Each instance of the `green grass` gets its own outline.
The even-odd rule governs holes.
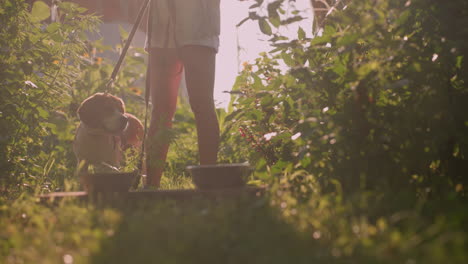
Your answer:
[[[64,200],[55,205],[38,203],[33,197],[26,195],[14,201],[0,201],[0,263],[63,263],[72,258],[75,263],[466,263],[467,258],[466,220],[468,215],[462,210],[465,206],[456,202],[447,207],[447,201],[415,205],[408,204],[402,205],[400,201],[389,199],[372,199],[366,208],[356,206],[357,202],[352,200],[342,201],[339,195],[317,195],[305,203],[298,203],[288,192],[271,190],[265,197],[216,200],[195,199],[187,201],[148,201],[137,204],[116,203],[112,204],[86,204],[71,200]],[[186,186],[185,179],[173,182],[169,178],[164,187]],[[397,203],[400,211],[389,209]],[[384,213],[387,209],[393,213]]]
[[[215,200],[196,199],[178,202],[169,200],[148,201],[137,204],[116,203],[112,204],[85,204],[72,199],[64,200],[55,205],[38,203],[34,197],[25,193],[17,199],[12,200],[0,199],[0,263],[72,263],[111,263],[390,263],[466,263],[468,259],[467,227],[468,215],[465,204],[458,200],[430,200],[426,199],[414,200],[414,195],[401,193],[397,196],[372,193],[358,193],[354,196],[345,198],[338,191],[323,195],[317,191],[306,199],[297,199],[297,194],[272,186],[264,197]],[[161,182],[161,189],[190,189],[195,188],[184,169],[188,161],[195,164],[193,137],[183,137],[171,150],[168,156],[167,171]],[[77,186],[76,181],[70,181],[67,186]]]
[[[124,206],[114,207],[100,207],[81,205],[71,201],[65,201],[54,207],[36,204],[30,199],[21,199],[7,206],[3,205],[1,213],[1,263],[62,263],[64,257],[71,256],[76,263],[235,263],[243,262],[252,263],[284,263],[291,259],[296,263],[305,263],[310,254],[307,248],[306,238],[291,226],[283,222],[275,210],[267,205],[266,200],[215,201],[197,200],[183,202],[159,201],[138,205],[136,209]]]

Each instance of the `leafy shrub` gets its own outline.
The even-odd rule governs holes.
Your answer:
[[[0,54],[0,94],[0,107],[2,132],[0,146],[0,166],[2,170],[0,178],[2,191],[9,192],[30,187],[30,190],[39,187],[50,189],[54,177],[61,177],[70,172],[70,163],[73,159],[69,148],[64,144],[57,144],[58,141],[71,142],[73,123],[69,121],[75,115],[68,111],[67,102],[71,102],[70,93],[74,81],[80,74],[81,69],[85,63],[83,56],[86,50],[85,31],[94,31],[98,20],[94,17],[83,15],[83,9],[69,3],[60,4],[62,22],[47,23],[50,12],[49,7],[41,1],[35,2],[31,8],[22,1],[4,0],[1,5]]]
[[[256,176],[271,183],[270,197],[272,205],[282,208],[283,215],[294,225],[321,241],[325,256],[332,256],[347,263],[419,263],[466,262],[466,188],[468,122],[466,117],[468,97],[466,56],[468,51],[465,43],[468,7],[465,1],[440,2],[436,1],[353,1],[325,17],[323,27],[309,39],[300,27],[294,40],[278,34],[277,28],[301,18],[288,18],[280,0],[267,3],[257,0],[248,18],[258,20],[261,31],[269,36],[273,50],[264,53],[252,64],[246,64],[234,87],[237,97],[232,102],[231,111],[226,118],[230,132],[224,135],[226,141],[234,142],[238,154],[257,165]]]
[[[89,33],[95,32],[100,21],[96,16],[86,15],[86,10],[70,2],[58,2],[58,20],[52,23],[49,18],[50,9],[43,1],[36,1],[31,6],[22,1],[4,0],[0,8],[1,17],[0,42],[0,116],[0,126],[2,130],[0,140],[0,166],[2,170],[0,177],[0,188],[4,195],[11,194],[16,195],[25,190],[45,192],[64,188],[65,181],[72,178],[76,164],[72,148],[73,135],[78,124],[76,111],[81,101],[96,92],[108,91],[121,97],[125,102],[128,111],[143,119],[144,111],[144,101],[142,97],[141,80],[146,69],[143,49],[131,48],[126,58],[125,65],[118,74],[117,80],[113,86],[105,88],[115,63],[102,56],[106,52],[118,53],[122,46],[111,47],[103,45],[100,40],[93,42],[89,42]],[[126,39],[128,34],[122,30],[121,35],[122,39]]]
[[[321,182],[322,189],[333,188],[335,179],[347,193],[366,190],[424,190],[429,193],[464,192],[466,187],[468,121],[465,115],[468,99],[466,55],[467,51],[465,43],[468,32],[458,25],[468,25],[466,1],[443,3],[436,1],[352,1],[345,10],[333,13],[326,18],[325,27],[311,39],[307,38],[303,29],[299,29],[297,39],[289,39],[272,30],[289,21],[278,16],[283,12],[280,1],[274,1],[268,5],[269,16],[250,15],[251,19],[257,19],[263,32],[271,36],[272,51],[263,54],[253,65],[247,65],[235,84],[235,90],[242,94],[234,102],[235,110],[228,117],[230,128],[243,130],[231,140],[242,141],[241,136],[247,137],[253,144],[249,152],[263,176],[291,174],[301,169]],[[296,186],[310,186],[310,177],[300,176],[289,182]],[[287,71],[282,71],[280,65],[287,65]],[[253,11],[263,6],[254,4]]]

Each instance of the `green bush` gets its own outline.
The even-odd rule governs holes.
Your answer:
[[[62,22],[48,22],[50,11],[48,6],[41,1],[37,1],[30,7],[22,1],[3,0],[0,9],[1,19],[0,62],[0,116],[1,137],[0,144],[0,165],[2,169],[0,177],[2,193],[36,189],[37,188],[54,189],[58,183],[63,183],[63,176],[70,173],[71,163],[74,159],[67,144],[72,140],[74,123],[69,120],[74,119],[74,114],[68,109],[74,82],[80,75],[85,63],[83,55],[86,51],[85,32],[95,30],[98,19],[83,14],[83,9],[69,3],[60,3]]]
[[[17,195],[24,191],[48,192],[58,189],[64,190],[66,181],[77,182],[73,178],[76,162],[72,149],[72,142],[78,122],[76,111],[80,103],[86,98],[96,92],[108,91],[119,96],[125,100],[127,111],[144,120],[144,100],[142,96],[142,79],[146,70],[143,48],[131,48],[113,86],[105,88],[115,63],[104,57],[104,53],[118,53],[123,43],[113,47],[103,45],[101,40],[93,42],[89,41],[89,34],[95,32],[100,22],[96,16],[87,15],[85,9],[71,2],[58,2],[59,14],[55,23],[49,20],[50,9],[43,1],[36,1],[31,6],[22,1],[3,0],[0,9],[1,18],[0,41],[0,126],[2,130],[0,138],[0,183],[2,195]],[[126,39],[128,34],[121,29],[121,38]]]
[[[256,176],[271,184],[271,200],[291,222],[323,243],[324,253],[352,263],[441,263],[445,262],[462,263],[466,261],[466,203],[468,134],[467,109],[468,95],[466,58],[468,51],[465,41],[468,37],[467,3],[463,1],[442,2],[438,1],[348,1],[325,18],[324,27],[316,31],[314,38],[307,38],[304,30],[299,28],[297,38],[289,39],[279,34],[278,28],[300,19],[297,15],[286,18],[281,0],[267,3],[257,0],[248,18],[258,20],[261,31],[271,37],[272,50],[261,54],[255,63],[245,65],[234,87],[236,97],[231,103],[232,110],[226,118],[230,133],[226,133],[224,140],[233,144],[237,153],[257,166]]]
[[[347,193],[359,191],[421,190],[436,195],[454,192],[465,194],[467,181],[468,121],[466,115],[468,98],[466,57],[468,32],[462,25],[468,25],[466,1],[452,1],[448,3],[433,1],[352,1],[345,10],[335,12],[326,18],[324,30],[310,40],[300,28],[296,39],[289,39],[271,30],[288,21],[277,22],[277,15],[284,12],[278,3],[283,1],[275,1],[268,5],[269,17],[250,15],[258,20],[263,32],[270,35],[274,49],[261,55],[254,65],[246,65],[234,87],[241,95],[234,102],[235,110],[228,117],[230,127],[242,130],[229,140],[251,142],[245,146],[260,172],[265,172],[264,176],[289,174],[302,169],[321,183],[322,188],[332,187],[335,179]],[[287,66],[287,71],[281,71],[280,63]]]

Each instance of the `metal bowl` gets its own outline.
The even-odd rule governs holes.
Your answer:
[[[241,188],[245,186],[248,178],[253,169],[248,163],[234,163],[232,164],[201,165],[193,166],[189,166],[186,168],[190,173],[192,177],[192,181],[198,189],[205,190],[215,189],[236,188]]]
[[[103,172],[90,174],[88,178],[89,187],[88,191],[97,192],[128,192],[134,181],[139,171],[134,171],[132,172]]]

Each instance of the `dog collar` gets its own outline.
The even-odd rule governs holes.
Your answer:
[[[81,122],[81,124],[84,129],[86,133],[94,135],[100,135],[113,136],[117,136],[113,134],[102,128],[92,128],[88,126],[83,122]]]

